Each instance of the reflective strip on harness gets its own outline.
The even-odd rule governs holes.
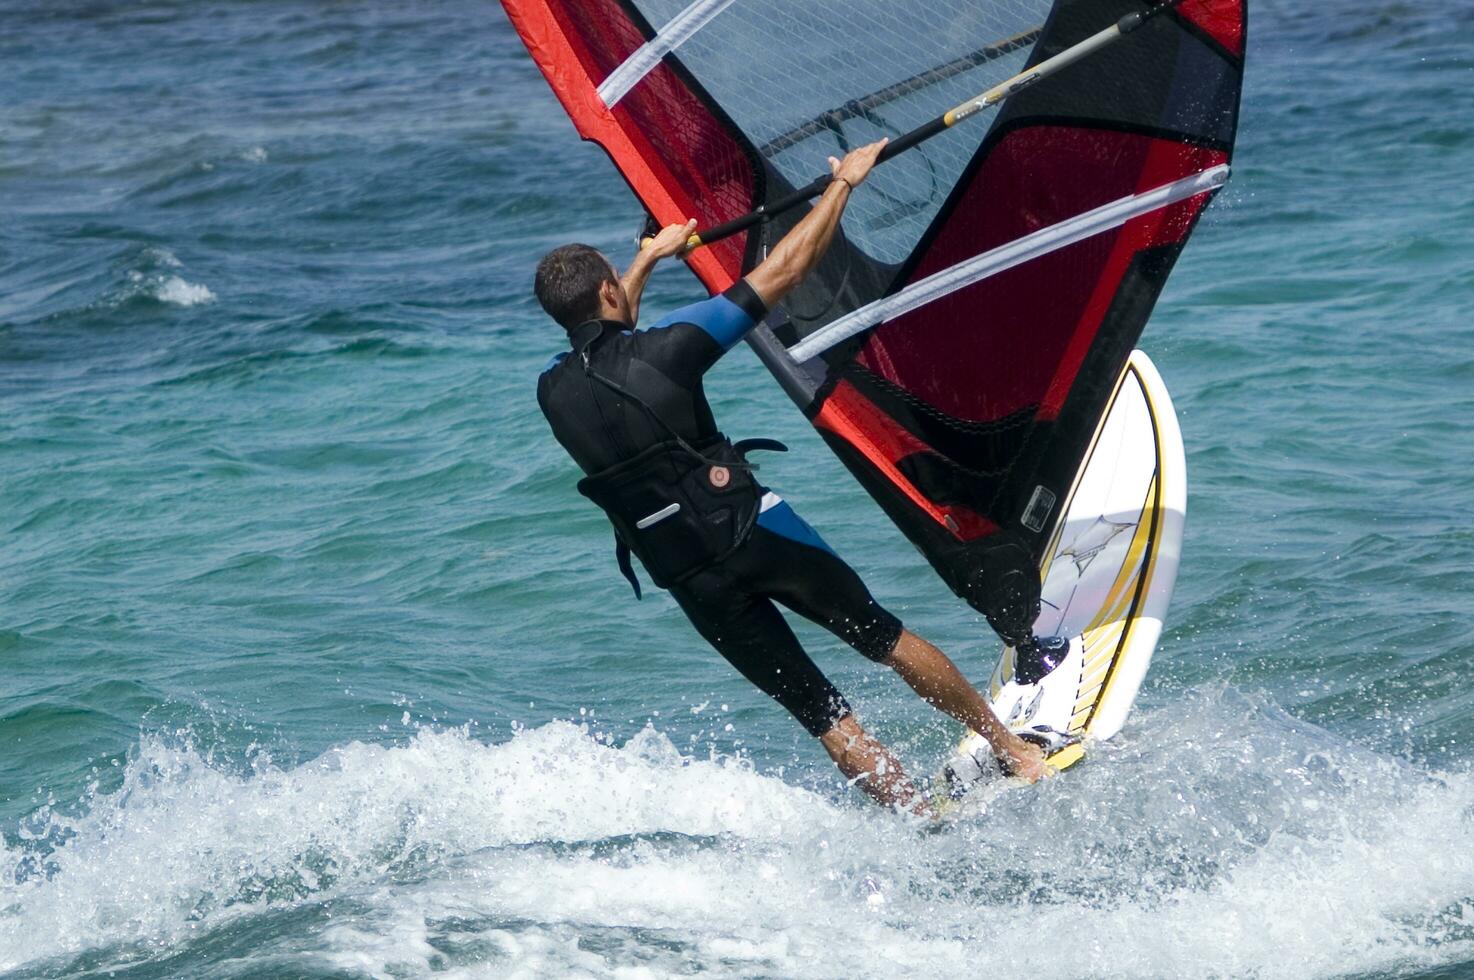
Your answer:
[[[676,514],[681,508],[679,502],[673,502],[667,506],[637,521],[635,526],[642,531]]]

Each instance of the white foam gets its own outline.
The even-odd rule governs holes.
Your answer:
[[[181,268],[182,264],[175,254],[169,250],[158,246],[151,246],[143,250],[142,257],[145,263],[168,268]]]
[[[89,813],[73,821],[52,814],[52,835],[70,838],[51,857],[52,874],[10,884],[19,862],[11,853],[0,876],[0,969],[101,943],[178,936],[195,920],[242,909],[241,901],[259,890],[267,902],[311,895],[332,882],[375,876],[418,850],[455,853],[542,840],[568,841],[678,829],[697,834],[735,833],[754,838],[779,835],[802,815],[824,814],[825,805],[811,794],[763,778],[735,760],[704,762],[682,759],[665,737],[646,731],[620,750],[597,742],[570,724],[553,724],[490,748],[474,742],[463,732],[420,732],[409,744],[392,749],[353,742],[297,769],[283,770],[264,764],[245,776],[210,765],[193,750],[148,738],[127,770],[122,790],[94,799]]]
[[[212,302],[218,297],[207,286],[189,282],[174,271],[182,268],[182,263],[170,250],[157,246],[151,246],[141,250],[133,259],[137,267],[126,271],[127,284],[111,301],[115,304],[142,297],[166,304],[189,307]]]
[[[933,834],[839,794],[830,799],[756,772],[743,760],[687,758],[651,728],[618,747],[556,722],[489,746],[461,731],[421,731],[397,747],[351,743],[292,770],[262,760],[246,772],[211,764],[189,747],[146,738],[117,793],[95,795],[79,819],[45,815],[42,834],[64,842],[43,875],[26,872],[30,842],[0,852],[0,970],[104,946],[148,942],[166,950],[197,934],[245,928],[264,908],[329,905],[330,918],[305,917],[292,945],[299,964],[385,976],[442,971],[454,976],[662,976],[698,967],[717,975],[871,976],[1006,969],[1039,977],[1230,975],[1296,977],[1425,966],[1474,955],[1474,853],[1467,847],[1474,780],[1463,774],[1432,775],[1334,739],[1258,703],[1213,691],[1183,715],[1147,714],[1093,763],[1037,789],[998,794],[983,815]]]
[[[210,302],[216,299],[215,295],[207,286],[190,283],[178,276],[167,276],[157,283],[152,290],[154,297],[164,303],[187,307]]]

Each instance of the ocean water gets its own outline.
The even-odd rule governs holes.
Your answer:
[[[1237,174],[1187,248],[1143,340],[1176,396],[1192,479],[1187,541],[1171,622],[1131,722],[1090,764],[1038,788],[1001,794],[939,833],[864,805],[805,735],[704,646],[664,595],[633,603],[607,555],[608,529],[582,499],[532,400],[534,374],[562,342],[530,297],[531,266],[544,249],[577,238],[626,255],[639,210],[601,152],[578,141],[495,4],[284,0],[3,1],[0,40],[0,974],[6,977],[825,976],[1456,977],[1474,974],[1474,578],[1474,5],[1255,0]],[[719,366],[709,388],[729,432],[784,438],[796,451],[764,473],[864,573],[874,592],[981,679],[996,651],[984,624],[950,597],[744,351]],[[819,661],[914,770],[930,772],[958,732],[886,673],[801,625]],[[673,267],[652,280],[646,317],[699,295],[690,274]]]

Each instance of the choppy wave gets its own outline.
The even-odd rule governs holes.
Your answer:
[[[182,263],[171,251],[156,246],[142,249],[134,263],[135,267],[126,270],[125,283],[111,300],[118,305],[141,299],[177,306],[188,307],[211,302],[217,299],[215,293],[204,285],[187,281],[176,271],[182,268]]]
[[[242,936],[290,935],[289,950],[262,961],[303,973],[330,971],[392,976],[433,971],[462,975],[611,975],[624,969],[664,975],[698,969],[718,975],[886,976],[1005,969],[1044,978],[1095,975],[1309,977],[1429,966],[1474,957],[1474,852],[1460,843],[1474,828],[1474,777],[1432,772],[1351,745],[1226,689],[1193,701],[1185,718],[1157,711],[1142,724],[1152,737],[1108,747],[1095,762],[1041,787],[996,793],[966,816],[937,829],[787,782],[736,757],[689,757],[649,727],[621,746],[585,726],[554,722],[487,745],[467,730],[421,730],[403,745],[346,744],[294,769],[259,758],[239,768],[212,761],[195,746],[156,736],[142,740],[117,791],[94,793],[74,816],[39,810],[0,855],[0,969],[49,972],[85,961],[100,970],[182,956],[217,963]]]

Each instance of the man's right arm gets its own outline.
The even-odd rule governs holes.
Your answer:
[[[800,283],[809,274],[828,248],[852,191],[866,178],[888,141],[884,139],[852,151],[842,160],[830,157],[833,180],[810,212],[781,240],[764,261],[744,278],[769,310]]]
[[[664,354],[662,368],[672,377],[688,376],[698,378],[735,345],[814,268],[830,244],[852,189],[863,182],[887,141],[883,140],[850,152],[843,160],[830,159],[834,180],[808,214],[780,241],[763,263],[721,295],[675,311],[641,334],[664,341],[658,347]],[[664,327],[696,327],[665,332]],[[679,224],[666,230],[681,231]],[[651,357],[661,357],[652,349]]]

